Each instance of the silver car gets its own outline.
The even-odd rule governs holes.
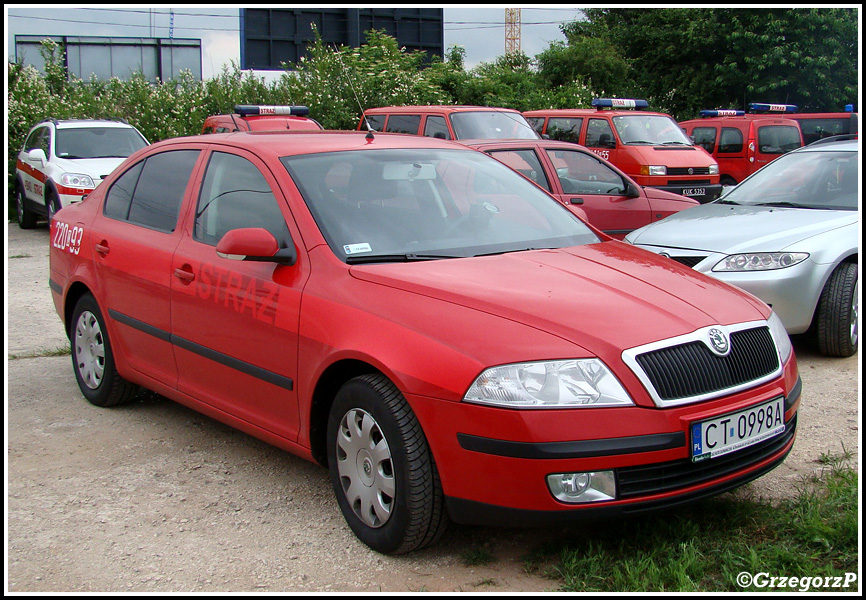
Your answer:
[[[828,139],[786,154],[755,173],[715,202],[687,209],[630,233],[625,241],[663,255],[696,270],[744,289],[770,305],[782,320],[789,334],[810,333],[822,355],[849,356],[856,352],[858,339],[859,159],[857,140],[833,141]]]

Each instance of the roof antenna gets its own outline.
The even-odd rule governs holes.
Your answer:
[[[356,101],[361,111],[362,117],[367,128],[367,133],[365,137],[368,143],[374,140],[373,130],[368,119],[364,112],[363,106],[360,101],[351,79],[348,75],[347,69],[346,69],[339,51],[334,42],[331,42],[332,46],[334,47],[335,53],[340,64],[343,74],[346,78],[352,91]]]

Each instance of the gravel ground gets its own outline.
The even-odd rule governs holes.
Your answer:
[[[156,395],[143,392],[132,405],[102,410],[87,403],[77,388],[68,356],[51,356],[51,351],[68,344],[47,290],[49,233],[45,227],[25,232],[12,223],[7,228],[7,588],[13,593],[88,592],[487,592],[498,593],[554,591],[558,583],[524,571],[523,555],[545,542],[566,535],[580,535],[579,529],[500,529],[452,526],[438,545],[400,558],[379,555],[357,541],[340,515],[325,470]],[[804,384],[797,442],[785,464],[737,493],[772,499],[793,496],[804,477],[819,471],[821,455],[859,451],[859,355],[844,360],[818,356],[794,340]],[[487,566],[466,566],[466,550],[481,548],[494,558]]]

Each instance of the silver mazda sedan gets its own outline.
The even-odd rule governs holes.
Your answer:
[[[851,356],[857,351],[858,334],[859,174],[858,141],[828,138],[784,155],[758,171],[716,201],[682,211],[633,232],[626,237],[627,242],[669,257],[673,260],[750,292],[771,306],[783,321],[789,334],[810,333],[822,355]]]

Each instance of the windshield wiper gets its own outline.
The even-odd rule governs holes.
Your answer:
[[[368,255],[351,255],[346,258],[346,264],[362,264],[394,262],[398,263],[403,262],[412,262],[447,259],[462,258],[462,256],[448,255],[426,254],[407,253],[405,254],[390,254]]]
[[[818,207],[785,201],[777,201],[773,202],[759,203],[753,205],[756,206],[783,207],[793,208],[814,209],[820,209]]]

